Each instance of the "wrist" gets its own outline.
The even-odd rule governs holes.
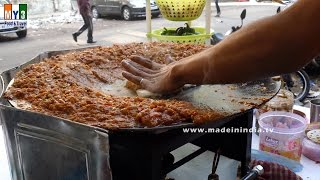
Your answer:
[[[204,77],[204,72],[203,68],[199,66],[202,63],[193,60],[191,59],[187,59],[189,60],[185,60],[178,62],[172,66],[171,71],[173,83],[175,83],[180,86],[182,86],[186,84],[194,84],[198,85],[202,84],[202,81]]]
[[[172,64],[171,71],[171,79],[173,83],[177,83],[178,85],[182,86],[185,84],[194,84],[199,85],[203,84],[212,83],[213,64],[215,64],[211,61],[214,60],[214,53],[208,49],[208,50],[202,52],[198,54],[192,56],[186,59],[179,61],[175,62],[177,63]]]
[[[170,70],[170,78],[172,81],[172,83],[176,84],[178,86],[182,86],[189,83],[188,80],[188,79],[185,72],[184,71],[184,65],[178,62],[173,65],[172,66]]]

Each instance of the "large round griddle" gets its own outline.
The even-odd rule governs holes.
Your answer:
[[[167,96],[161,98],[174,99],[190,102],[195,106],[205,109],[210,109],[215,111],[222,112],[227,116],[217,121],[220,123],[229,118],[238,115],[261,105],[273,97],[279,91],[281,82],[268,79],[261,80],[247,83],[238,84],[216,85],[188,86],[184,87],[183,90],[176,94],[169,97]],[[27,65],[30,64],[38,63],[45,58],[60,54],[63,54],[71,51],[84,50],[82,49],[71,50],[45,52],[37,56],[25,64],[2,73],[1,78],[3,86],[2,91],[6,90],[8,87],[13,82],[15,73]],[[204,126],[198,124],[196,125],[190,122],[185,122],[183,123],[173,124],[169,126],[162,126],[150,128],[121,128],[120,131],[160,131],[185,127]],[[118,81],[114,88],[116,91],[111,90],[112,93],[117,91],[123,93],[120,95],[127,95],[132,96],[132,93],[128,94],[127,90],[119,91],[119,88],[125,88]],[[12,102],[6,101],[12,106],[18,108],[17,102]],[[114,89],[109,84],[107,90]],[[7,100],[1,99],[2,102]]]
[[[263,104],[269,100],[276,95],[279,90],[281,85],[281,81],[275,81],[270,78],[267,79],[239,84],[217,85],[204,85],[200,86],[190,87],[171,97],[168,98],[175,99],[183,101],[190,102],[195,106],[205,109],[210,109],[215,111],[222,112],[227,116],[219,120],[215,120],[215,122],[227,120],[235,116],[239,115],[259,106]],[[141,131],[153,131],[173,129],[177,128],[201,126],[206,127],[207,124],[214,124],[214,122],[209,122],[205,124],[183,123],[175,124],[168,126],[162,126],[150,128],[123,128],[120,130]]]

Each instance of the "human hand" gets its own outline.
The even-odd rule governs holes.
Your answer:
[[[180,88],[183,84],[175,81],[174,74],[172,70],[176,63],[173,60],[170,55],[166,55],[165,60],[167,64],[161,64],[154,62],[150,59],[139,56],[131,56],[130,59],[132,60],[123,60],[122,65],[126,71],[121,74],[128,80],[136,84],[141,86],[142,88],[151,92],[164,94],[169,93]]]

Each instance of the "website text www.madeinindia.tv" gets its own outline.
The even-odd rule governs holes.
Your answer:
[[[218,128],[218,127],[216,128],[184,128],[182,129],[184,133],[257,133],[255,132],[261,133],[263,132],[268,133],[272,133],[274,129],[272,128],[260,129],[253,128],[231,127],[222,127]]]

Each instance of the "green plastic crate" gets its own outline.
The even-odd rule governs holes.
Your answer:
[[[205,44],[206,40],[210,38],[211,37],[213,33],[207,34],[206,33],[206,29],[201,27],[191,27],[195,29],[195,32],[199,33],[199,34],[184,36],[169,36],[161,35],[161,34],[164,30],[163,28],[154,30],[149,34],[146,35],[149,37],[151,37],[155,39],[160,42],[165,42],[184,43],[201,44]],[[167,28],[165,29],[171,30],[175,30],[178,28]]]

